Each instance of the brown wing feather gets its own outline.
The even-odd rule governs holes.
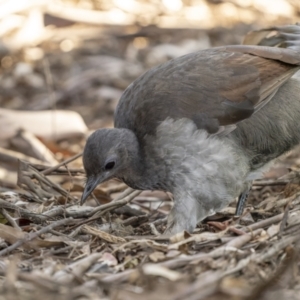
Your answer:
[[[262,107],[264,101],[269,101],[278,88],[299,69],[300,53],[290,49],[275,48],[260,46],[229,46],[199,51],[170,61],[147,72],[133,83],[123,94],[116,111],[115,126],[128,128],[134,131],[140,139],[146,134],[154,134],[158,123],[169,117],[174,118],[192,118],[199,128],[203,128],[212,133],[220,132],[220,126],[232,125],[251,116],[256,108]]]
[[[243,89],[251,84],[251,80],[255,81],[259,79],[259,84],[258,99],[256,93],[252,96],[253,103],[255,106],[266,99],[286,81],[296,73],[299,68],[300,58],[300,53],[289,49],[285,49],[266,47],[244,46],[230,46],[224,48],[228,51],[233,51],[245,54],[239,57],[233,62],[225,62],[224,68],[226,64],[230,68],[231,64],[235,64],[238,63],[241,68],[250,65],[256,68],[258,74],[253,73],[251,74],[257,78],[252,78],[247,75],[245,82],[238,82],[242,85],[237,89],[233,90],[231,94],[225,93],[224,96],[229,97],[231,101],[238,102],[244,91]],[[256,91],[255,88],[249,90],[252,91]],[[273,60],[275,56],[277,60]],[[290,63],[285,63],[290,60]]]

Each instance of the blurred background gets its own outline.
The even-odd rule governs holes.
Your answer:
[[[268,26],[294,23],[299,20],[300,8],[300,1],[296,0],[160,0],[59,0],[55,1],[39,0],[0,0],[0,166],[0,184],[7,188],[16,182],[17,158],[30,158],[52,165],[63,159],[82,151],[86,135],[90,130],[113,125],[113,112],[124,89],[135,79],[149,68],[175,57],[201,49],[228,44],[239,44],[248,31]]]

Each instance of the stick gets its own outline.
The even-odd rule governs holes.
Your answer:
[[[53,171],[64,165],[69,163],[75,160],[81,156],[82,156],[83,153],[82,152],[78,154],[60,163],[55,166],[49,168],[41,172],[41,174],[46,175],[50,174]]]
[[[69,218],[67,219],[59,220],[48,225],[49,226],[44,227],[36,232],[35,232],[28,234],[26,238],[19,240],[10,246],[0,251],[0,257],[6,255],[19,247],[25,243],[32,240],[36,238],[42,234],[46,233],[55,228],[63,225],[67,225],[73,222],[74,221],[73,218]]]

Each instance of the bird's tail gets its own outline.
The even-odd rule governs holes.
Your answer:
[[[276,27],[272,27],[256,31],[249,32],[245,37],[243,43],[245,45],[252,45],[267,46],[274,47],[287,48],[295,50],[300,52],[300,23],[296,23],[295,25],[289,25]]]

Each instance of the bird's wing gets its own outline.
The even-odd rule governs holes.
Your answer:
[[[221,132],[226,133],[233,129],[235,124],[249,117],[271,100],[276,91],[300,68],[300,49],[293,47],[293,49],[246,45],[213,48],[193,53],[172,60],[147,72],[133,83],[124,93],[119,103],[116,115],[116,127],[126,127],[133,130],[140,136],[154,133],[158,123],[164,120],[168,117],[176,119],[181,118],[190,118],[195,122],[198,128],[202,128],[213,134]]]
[[[206,60],[202,60],[201,66],[194,68],[191,72],[187,72],[182,81],[176,88],[175,94],[181,93],[185,91],[186,96],[182,95],[181,101],[177,97],[177,103],[180,113],[192,117],[196,123],[201,127],[201,122],[208,122],[208,118],[217,120],[219,125],[231,125],[249,117],[270,101],[280,86],[296,73],[299,68],[300,60],[300,52],[289,49],[276,48],[259,46],[229,46],[213,50],[207,57]]]

